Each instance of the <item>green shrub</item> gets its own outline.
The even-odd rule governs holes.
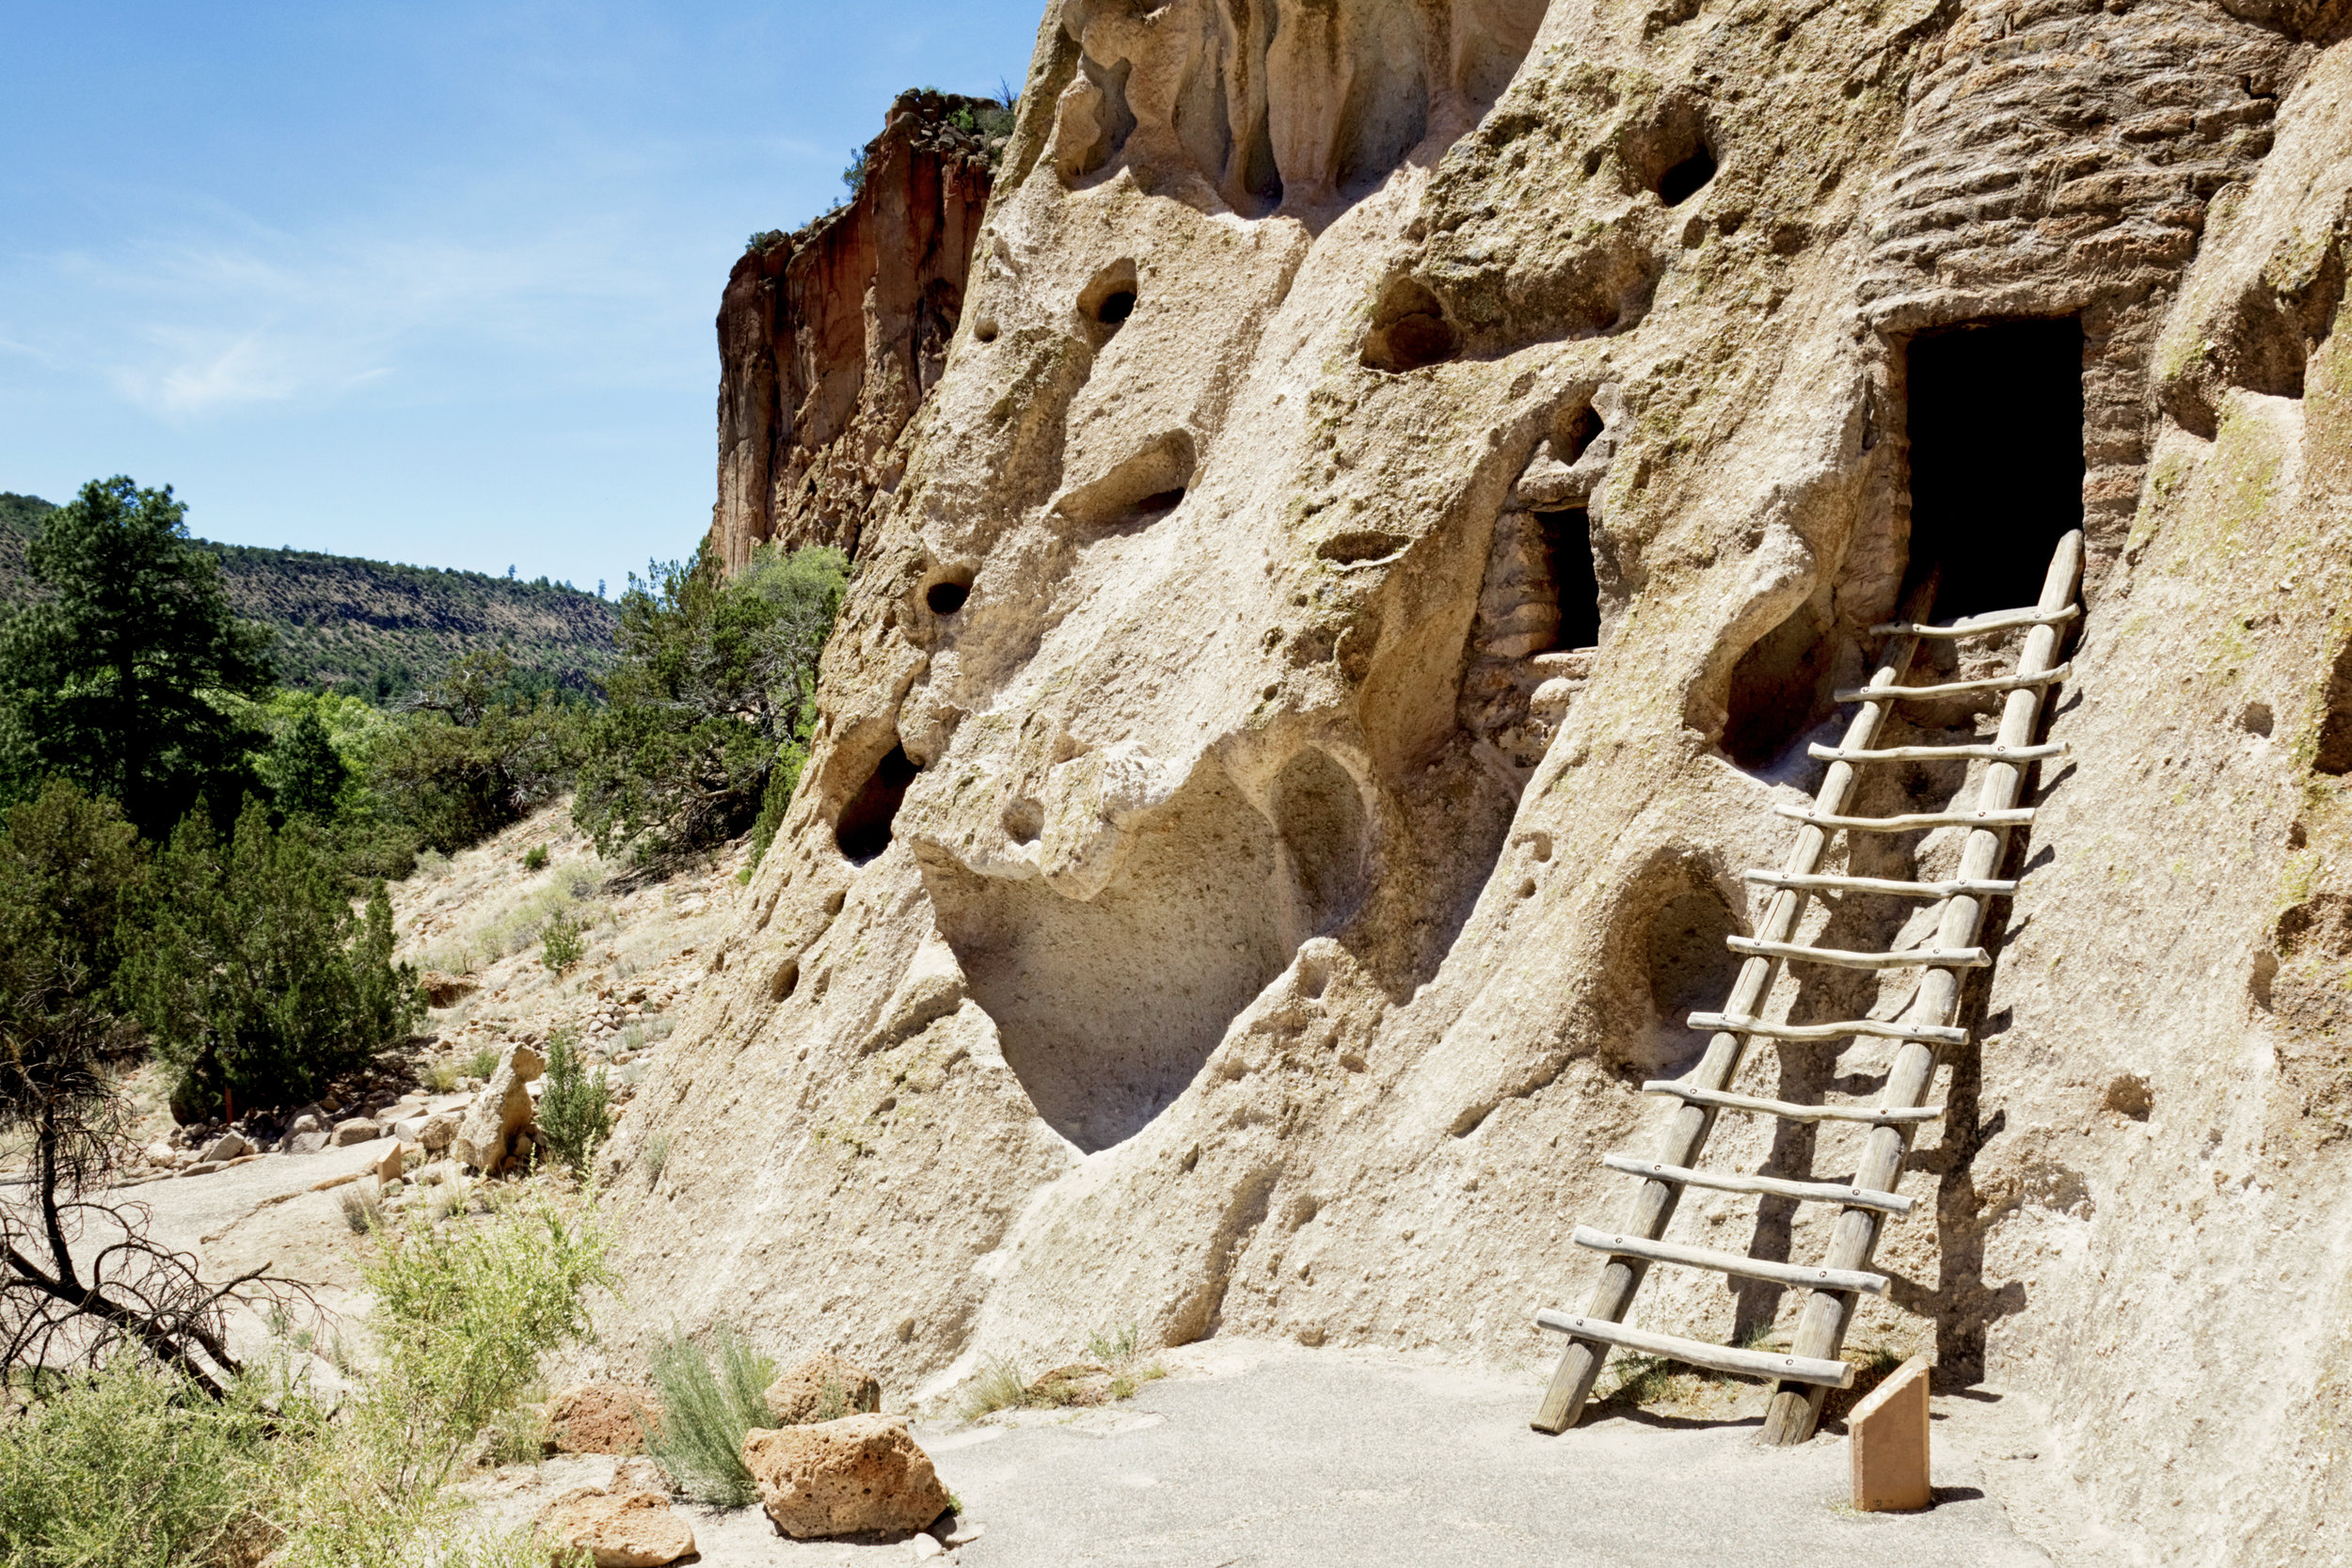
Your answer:
[[[656,563],[649,582],[633,578],[620,602],[619,659],[608,681],[608,706],[590,727],[574,805],[574,819],[607,857],[631,845],[642,863],[669,862],[732,838],[771,814],[778,820],[792,791],[811,722],[818,660],[837,611],[847,579],[847,558],[832,548],[762,549],[741,572],[723,574],[706,545],[691,562]]]
[[[685,1337],[673,1337],[655,1351],[651,1370],[661,1414],[659,1432],[649,1435],[648,1451],[698,1499],[720,1507],[743,1507],[758,1499],[757,1488],[740,1456],[747,1433],[774,1424],[764,1392],[777,1375],[773,1363],[743,1342],[731,1327],[722,1324],[712,1332],[710,1355]]]
[[[259,802],[249,798],[230,839],[221,841],[199,813],[184,819],[159,861],[148,936],[124,965],[128,989],[161,1056],[175,1072],[177,1100],[204,1115],[220,1109],[224,1090],[241,1105],[296,1103],[318,1097],[332,1078],[367,1064],[422,1018],[424,1007],[412,969],[392,963],[393,938],[389,902],[380,883],[356,913],[329,847],[311,827],[298,820],[274,831]]]
[[[230,1543],[251,1539],[263,1512],[281,1492],[287,1455],[314,1430],[314,1413],[305,1400],[280,1398],[265,1409],[263,1386],[251,1376],[231,1386],[228,1400],[215,1402],[186,1381],[136,1354],[123,1354],[91,1375],[77,1378],[13,1418],[0,1418],[0,1560],[12,1568],[167,1568],[229,1558]]]
[[[496,1047],[485,1046],[476,1049],[468,1059],[466,1065],[467,1075],[472,1078],[486,1081],[496,1072],[501,1057],[501,1053]]]
[[[523,856],[523,865],[527,871],[536,872],[545,868],[548,862],[549,850],[546,845],[537,845],[531,847]]]
[[[535,689],[503,650],[466,656],[422,698],[418,712],[378,735],[364,759],[364,769],[389,816],[411,829],[423,845],[446,853],[465,847],[512,824],[563,792],[578,765],[583,719],[580,706],[554,689]]]
[[[649,1136],[644,1144],[641,1156],[649,1185],[658,1184],[671,1153],[672,1140],[666,1132]]]
[[[542,947],[542,964],[551,973],[560,974],[580,963],[586,955],[582,923],[568,914],[557,914],[550,919],[546,927]]]
[[[584,1071],[581,1054],[569,1031],[559,1029],[550,1034],[544,1087],[535,1117],[557,1154],[575,1173],[584,1173],[596,1146],[612,1132],[611,1093],[605,1071],[600,1067],[592,1075]]]

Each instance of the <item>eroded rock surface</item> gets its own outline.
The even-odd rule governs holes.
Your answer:
[[[743,1460],[760,1489],[763,1507],[780,1529],[796,1539],[876,1532],[896,1533],[921,1529],[948,1509],[950,1499],[929,1457],[911,1436],[902,1418],[857,1415],[789,1428],[754,1431],[744,1440]]]
[[[1647,7],[1343,0],[1317,8],[1068,3],[1046,17],[945,366],[856,544],[862,566],[825,662],[810,766],[722,960],[620,1138],[618,1169],[673,1139],[626,1266],[662,1319],[619,1326],[617,1348],[724,1316],[783,1350],[827,1347],[934,1395],[1002,1354],[1045,1367],[1127,1322],[1153,1344],[1238,1331],[1524,1363],[1531,1413],[1550,1354],[1532,1311],[1583,1304],[1600,1264],[1569,1235],[1620,1215],[1631,1188],[1597,1158],[1656,1138],[1643,1082],[1685,1071],[1706,1041],[1682,1021],[1724,1000],[1759,895],[1741,872],[1782,863],[1801,801],[1905,584],[1939,573],[1945,614],[2031,601],[2058,532],[2087,532],[2086,616],[2048,728],[2073,753],[2042,768],[1981,977],[1901,1181],[1922,1208],[1887,1230],[1850,1338],[2050,1400],[2087,1506],[2160,1561],[2265,1561],[2331,1529],[2349,1484],[2328,1416],[2352,1377],[2352,1161],[2338,1024],[2352,771],[2352,420],[2339,322],[2352,167],[2352,57],[2332,8],[2201,4]],[[1655,1269],[1641,1323],[1726,1342],[1788,1327],[1802,1299],[1774,1286]],[[1671,1238],[1772,1258],[1820,1258],[1833,1213],[1692,1193]],[[1737,1087],[1780,1100],[1871,1099],[1890,1047],[1756,1047]],[[1804,1179],[1851,1170],[1858,1131],[1725,1117],[1708,1163]],[[1893,1016],[1909,982],[1809,966],[1782,977],[1773,1017]],[[1851,949],[1919,943],[1932,907],[1849,896],[1812,907],[1805,936]],[[1831,869],[1899,879],[1948,873],[1962,836],[1945,830],[1840,846]],[[1968,763],[1873,768],[1858,808],[1877,814],[1968,801]],[[1888,740],[1949,746],[1989,734],[1989,702],[1911,711]],[[1977,643],[1922,659],[1921,680],[1990,673],[2012,650]]]
[[[991,130],[999,106],[985,99],[911,91],[893,103],[883,131],[866,150],[864,182],[849,202],[796,232],[757,235],[729,277],[717,324],[723,370],[719,409],[719,492],[710,541],[721,561],[737,567],[763,542],[855,547],[872,499],[894,487],[906,457],[898,439],[918,404],[939,378],[961,310],[975,232],[991,190],[993,155],[1004,138]]]
[[[780,1426],[794,1426],[859,1413],[871,1414],[880,1411],[881,1384],[873,1375],[837,1357],[821,1354],[807,1358],[777,1378],[766,1390],[765,1399],[772,1418]]]

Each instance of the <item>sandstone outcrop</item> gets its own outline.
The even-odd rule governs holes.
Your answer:
[[[902,1418],[857,1415],[826,1421],[747,1434],[742,1459],[759,1486],[764,1509],[781,1531],[797,1539],[873,1532],[893,1533],[919,1530],[948,1510],[949,1496],[928,1456],[909,1433]]]
[[[2154,1561],[2270,1561],[2337,1528],[2345,1497],[2330,1410],[2352,1380],[2352,1153],[2342,1044],[2352,867],[2352,351],[2338,332],[2352,189],[2352,55],[2331,8],[2154,0],[1889,7],[1342,0],[1317,8],[1071,1],[1046,17],[946,364],[856,544],[862,566],[826,657],[809,767],[711,982],[646,1083],[615,1151],[672,1150],[627,1262],[632,1298],[660,1305],[615,1345],[727,1316],[769,1344],[803,1335],[929,1396],[1001,1354],[1049,1367],[1107,1324],[1171,1344],[1227,1331],[1444,1353],[1527,1366],[1531,1414],[1549,1355],[1532,1311],[1582,1306],[1601,1262],[1569,1239],[1631,1194],[1597,1156],[1647,1150],[1661,1111],[1641,1085],[1688,1069],[1758,905],[1742,871],[1781,863],[1802,794],[1905,585],[1937,573],[1944,614],[2030,601],[2058,531],[2087,532],[2086,612],[2048,730],[2072,754],[2042,768],[1990,949],[1901,1184],[1920,1208],[1886,1233],[1850,1338],[2046,1401],[2083,1506]],[[1644,1325],[1729,1342],[1793,1321],[1800,1292],[1661,1267],[1641,1299]],[[1817,1259],[1835,1211],[1692,1193],[1672,1238],[1774,1259]],[[1739,1089],[1781,1100],[1870,1099],[1891,1053],[1867,1041],[1755,1049]],[[1708,1163],[1823,1180],[1851,1167],[1855,1130],[1725,1117]],[[1783,978],[1772,1017],[1893,1017],[1906,982],[1811,970]],[[1858,896],[1813,906],[1805,931],[1850,949],[1915,944],[1931,913]],[[1865,780],[1871,813],[1967,800],[1970,764],[1926,761]],[[1905,879],[1949,869],[1955,831],[1840,850],[1840,872]],[[1960,702],[1905,721],[1917,744],[1976,739],[1986,707]],[[1933,656],[1939,675],[1997,661],[1998,646]]]
[[[528,1086],[544,1073],[545,1057],[530,1044],[515,1044],[506,1048],[494,1073],[469,1110],[450,1147],[453,1159],[486,1174],[495,1173],[507,1157],[514,1136],[532,1125],[533,1104]]]
[[[766,1390],[765,1399],[772,1418],[778,1426],[795,1426],[860,1413],[870,1414],[880,1411],[880,1382],[871,1374],[837,1357],[820,1354],[804,1360],[777,1378]]]
[[[690,1523],[672,1510],[669,1497],[650,1490],[613,1491],[580,1486],[559,1496],[541,1508],[533,1522],[551,1544],[590,1553],[596,1568],[659,1568],[695,1552],[695,1537]]]
[[[925,91],[901,94],[864,157],[864,180],[850,201],[796,232],[756,235],[730,276],[720,310],[719,493],[709,535],[715,555],[734,568],[760,543],[823,544],[854,550],[872,500],[894,488],[905,460],[899,438],[917,405],[938,379],[962,309],[975,234],[991,188],[1003,107],[987,100]]]

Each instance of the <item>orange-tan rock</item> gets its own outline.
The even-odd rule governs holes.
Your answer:
[[[781,1530],[797,1539],[874,1532],[892,1533],[922,1529],[949,1507],[949,1497],[931,1463],[900,1418],[866,1414],[789,1428],[754,1431],[744,1439],[743,1459],[759,1487],[765,1511]]]
[[[795,1426],[836,1418],[846,1415],[878,1413],[880,1406],[880,1381],[860,1368],[831,1354],[818,1354],[803,1361],[775,1380],[766,1391],[766,1401],[777,1426]]]
[[[540,1509],[534,1522],[542,1533],[555,1545],[590,1552],[596,1568],[660,1568],[695,1551],[695,1538],[690,1523],[672,1509],[668,1498],[658,1492],[638,1489],[611,1493],[584,1486],[561,1495]]]

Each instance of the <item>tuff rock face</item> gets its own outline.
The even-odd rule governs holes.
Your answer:
[[[730,274],[717,323],[722,368],[719,407],[719,483],[711,531],[712,547],[730,568],[742,566],[754,547],[769,540],[854,548],[872,499],[894,488],[906,458],[898,441],[912,412],[939,378],[962,302],[973,242],[992,184],[993,158],[1003,143],[982,121],[998,107],[984,99],[911,91],[894,102],[883,131],[866,150],[864,182],[850,201],[795,233],[758,235]]]
[[[2032,601],[2057,531],[2087,531],[2086,616],[2048,728],[2073,753],[2043,768],[1981,975],[1901,1181],[1922,1203],[1878,1248],[1891,1297],[1864,1301],[1850,1337],[2049,1401],[2069,1470],[2106,1526],[2167,1561],[2265,1561],[2340,1527],[2352,1494],[2339,1416],[2352,1374],[2352,1087],[2341,976],[2352,952],[2351,351],[2337,334],[2352,173],[2352,57],[2335,8],[2168,1],[1596,7],[1585,0],[1337,0],[1322,7],[1071,0],[1047,15],[941,377],[904,433],[904,470],[858,539],[861,570],[825,663],[815,755],[712,984],[650,1078],[615,1153],[671,1140],[628,1271],[666,1328],[728,1317],[787,1350],[829,1351],[937,1393],[995,1354],[1050,1366],[1105,1326],[1172,1343],[1229,1331],[1523,1363],[1532,1412],[1552,1355],[1532,1311],[1581,1307],[1601,1262],[1568,1241],[1632,1196],[1597,1157],[1646,1150],[1665,1109],[1638,1091],[1695,1059],[1685,1013],[1721,1004],[1758,897],[1740,872],[1782,862],[1798,803],[1905,582],[1940,571],[1946,613]],[[1729,1341],[1796,1314],[1778,1288],[1656,1269],[1636,1307],[1644,1326]],[[1692,1193],[1673,1238],[1801,1260],[1821,1254],[1829,1215]],[[1870,1098],[1890,1050],[1756,1046],[1739,1087],[1782,1099]],[[1803,1178],[1851,1169],[1857,1133],[1724,1117],[1708,1163]],[[1804,968],[1773,999],[1798,1020],[1894,1014],[1909,982]],[[1805,929],[1843,948],[1917,944],[1932,910],[1854,898],[1815,906]],[[1935,808],[1974,789],[1962,764],[1872,769],[1861,810]],[[1901,879],[1950,870],[1950,831],[1867,841],[1833,868]],[[1945,744],[1987,733],[1990,703],[1912,711],[1889,739]],[[1970,644],[1934,669],[1989,673],[2014,651]]]

